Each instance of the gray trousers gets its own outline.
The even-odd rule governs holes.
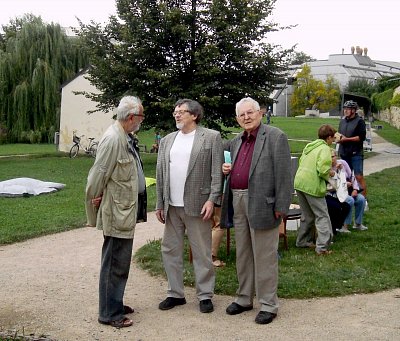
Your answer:
[[[277,293],[278,281],[278,258],[279,228],[263,229],[251,229],[248,222],[248,194],[247,190],[233,190],[233,204],[234,212],[233,221],[235,230],[236,250],[236,260],[237,274],[239,285],[235,302],[240,305],[247,307],[253,304],[253,300],[255,293],[261,306],[261,311],[266,311],[277,314],[279,305]]]
[[[296,242],[296,246],[300,247],[304,247],[313,242],[314,234],[314,225],[317,231],[316,251],[324,251],[329,249],[331,238],[332,240],[332,228],[325,197],[317,197],[306,194],[300,191],[297,191],[299,201],[302,212],[301,220]]]
[[[195,217],[186,215],[183,207],[179,207],[169,206],[161,248],[164,267],[168,278],[168,288],[167,297],[183,298],[184,294],[183,273],[184,269],[183,262],[184,240],[185,230],[186,229],[193,256],[193,264],[195,275],[196,291],[199,301],[212,298],[214,293],[215,279],[215,274],[212,262],[211,249],[211,241],[212,237],[211,228],[211,220],[203,221],[201,217]]]
[[[122,319],[124,317],[123,300],[124,293],[129,273],[132,254],[133,239],[125,239],[105,236],[103,242],[100,273],[99,286],[99,320],[103,322],[109,322]]]

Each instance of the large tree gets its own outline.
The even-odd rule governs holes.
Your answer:
[[[41,18],[31,15],[25,15],[24,17],[13,20],[7,25],[2,27],[4,32],[1,36],[0,44],[0,139],[12,142],[50,142],[54,135],[58,123],[57,119],[60,106],[60,88],[61,84],[72,77],[77,71],[88,63],[77,43],[77,38],[68,38],[58,24],[45,24]]]
[[[296,77],[296,80],[293,85],[294,89],[291,99],[291,109],[293,116],[304,115],[305,109],[317,109],[321,111],[327,111],[336,107],[340,101],[340,91],[339,84],[333,76],[329,75],[325,81],[318,80],[313,77],[311,73],[311,69],[306,63]]]
[[[291,65],[301,65],[306,63],[309,62],[315,61],[316,59],[308,55],[304,52],[300,51],[301,52],[295,51],[291,54],[291,55],[289,59]]]
[[[79,34],[85,42],[92,66],[89,72],[89,79],[102,92],[98,94],[84,94],[98,102],[98,110],[109,110],[115,106],[122,95],[130,93],[141,97],[147,112],[145,125],[166,129],[170,128],[172,121],[171,114],[175,100],[186,97],[198,100],[205,108],[206,113],[205,117],[206,125],[216,128],[222,121],[226,126],[234,123],[234,103],[244,96],[249,95],[265,103],[284,66],[286,58],[290,51],[267,43],[267,34],[281,28],[268,20],[276,0],[117,0],[117,16],[112,16],[105,27],[93,22],[86,24],[81,23]]]

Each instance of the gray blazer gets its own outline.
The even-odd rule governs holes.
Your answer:
[[[248,193],[249,199],[248,207],[249,223],[251,228],[256,229],[271,229],[280,225],[281,219],[275,219],[274,211],[278,211],[287,214],[291,201],[293,189],[293,184],[291,172],[291,158],[289,146],[286,135],[279,129],[265,124],[261,124],[256,139],[249,175]],[[230,182],[230,176],[228,176],[222,208],[222,212],[221,227],[228,227],[228,219],[224,218],[228,216],[228,212],[232,209]],[[237,136],[226,144],[225,148],[231,152],[232,165],[234,164],[242,142],[241,137],[243,136],[243,132]]]
[[[219,132],[198,126],[195,135],[188,168],[184,190],[184,209],[186,214],[190,216],[199,216],[204,203],[208,200],[220,205],[223,182],[222,165],[224,158],[222,140]],[[170,193],[170,176],[175,176],[170,171],[169,167],[170,159],[170,151],[178,132],[177,130],[161,139],[158,153],[156,177],[157,193],[157,200],[156,209],[163,209],[166,217],[168,212]]]

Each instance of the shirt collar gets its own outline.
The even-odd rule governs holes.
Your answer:
[[[250,132],[250,134],[247,132],[245,130],[242,136],[242,140],[255,140],[257,136],[260,126],[260,124],[257,128]]]

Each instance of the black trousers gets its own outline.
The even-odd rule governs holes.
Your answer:
[[[129,273],[132,255],[133,239],[127,239],[105,236],[103,242],[101,264],[99,284],[99,320],[103,322],[108,322],[120,320],[124,317],[123,300],[124,293]]]
[[[342,203],[336,198],[330,195],[326,195],[325,199],[327,203],[329,215],[331,221],[332,229],[333,234],[337,234],[337,229],[341,229],[343,225],[345,219],[347,215],[350,210],[350,205],[346,203]]]

